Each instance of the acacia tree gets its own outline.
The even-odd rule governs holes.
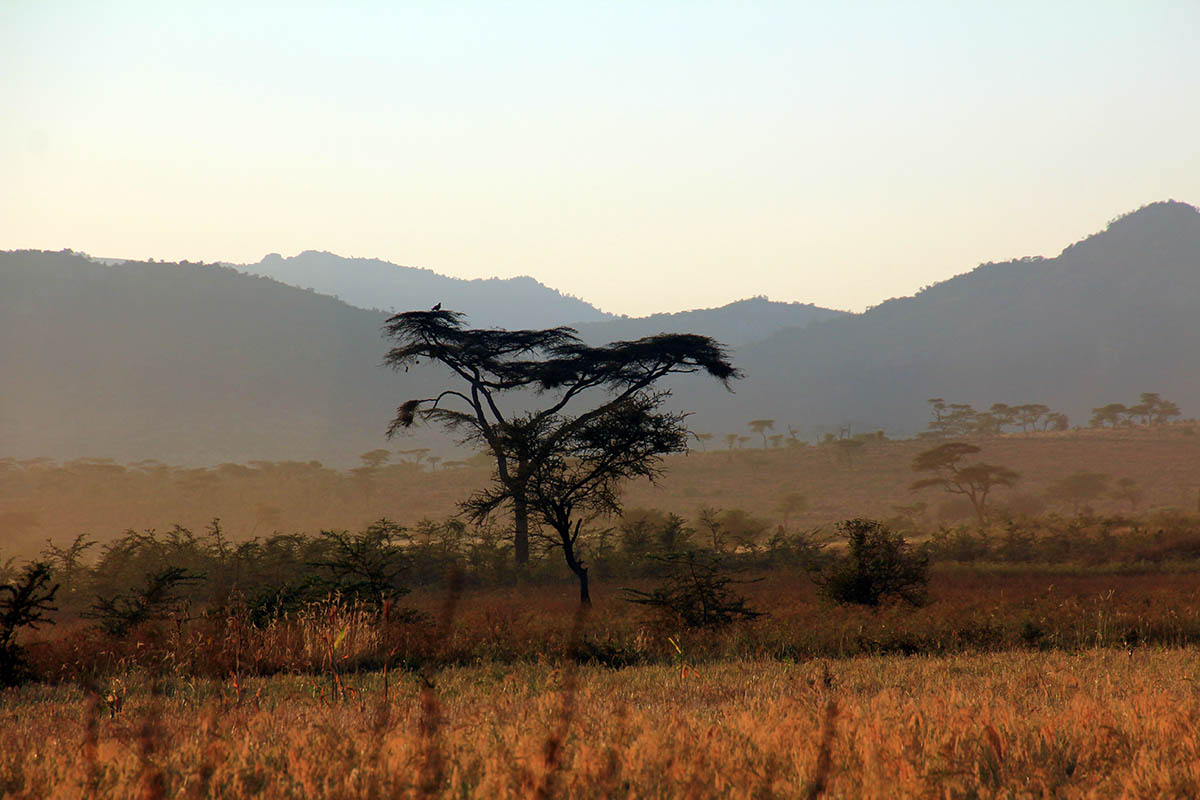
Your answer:
[[[1096,427],[1103,427],[1107,422],[1111,427],[1115,428],[1123,422],[1122,418],[1128,414],[1128,409],[1124,404],[1116,403],[1111,403],[1104,406],[1092,409],[1093,415],[1090,421],[1091,426]]]
[[[562,549],[568,567],[579,581],[581,603],[590,604],[588,569],[578,548],[583,526],[596,516],[621,513],[620,484],[627,479],[640,477],[655,480],[661,475],[661,460],[666,454],[686,451],[690,433],[685,424],[685,414],[663,411],[662,406],[669,393],[643,391],[613,405],[578,425],[570,427],[556,445],[532,461],[533,469],[526,487],[526,501],[533,516],[553,533],[546,535],[551,545]],[[463,504],[475,519],[484,519],[510,499],[511,491],[498,481]],[[523,440],[541,442],[565,425],[565,418],[558,416],[540,417],[527,414],[518,425]]]
[[[398,313],[384,323],[384,334],[396,344],[385,356],[385,363],[400,371],[427,359],[447,367],[461,383],[430,398],[413,398],[400,405],[387,433],[391,437],[421,420],[439,423],[467,443],[483,447],[495,464],[492,486],[464,503],[464,509],[478,517],[504,507],[511,508],[514,520],[514,552],[519,565],[529,562],[530,511],[554,530],[561,515],[550,501],[555,490],[564,493],[559,502],[569,506],[574,525],[576,512],[614,509],[616,483],[625,477],[654,474],[656,456],[687,447],[662,434],[660,424],[683,431],[682,418],[660,410],[666,393],[647,391],[670,374],[706,373],[726,385],[741,375],[729,361],[724,347],[709,337],[692,334],[665,334],[595,347],[584,344],[570,327],[511,331],[466,328],[462,312],[439,310]],[[646,437],[645,441],[618,436],[613,421],[635,412],[646,418],[634,432]],[[619,447],[629,447],[642,464],[620,457]],[[573,551],[565,549],[570,566]]]
[[[1063,477],[1050,484],[1046,489],[1046,494],[1053,499],[1061,501],[1071,506],[1073,515],[1079,513],[1081,505],[1102,495],[1108,487],[1111,479],[1108,474],[1083,471],[1071,474]]]
[[[933,476],[915,481],[909,488],[913,491],[930,487],[938,487],[949,493],[962,495],[968,498],[981,524],[986,523],[986,501],[992,489],[998,486],[1012,486],[1019,477],[1016,472],[1008,468],[981,462],[969,465],[960,465],[960,461],[966,456],[980,452],[980,447],[963,442],[949,442],[918,454],[913,460],[912,469],[917,472],[931,472]]]
[[[756,419],[748,422],[748,426],[756,433],[761,434],[763,441],[763,448],[767,449],[767,440],[766,431],[774,429],[775,420],[771,419]]]

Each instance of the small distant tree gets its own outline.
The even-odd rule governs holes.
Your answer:
[[[989,412],[997,427],[997,432],[1003,432],[1004,427],[1015,425],[1017,418],[1017,411],[1012,407],[1003,403],[995,403],[989,408]]]
[[[1046,416],[1044,429],[1052,431],[1065,431],[1069,429],[1069,418],[1067,414],[1060,412],[1051,412]]]
[[[78,588],[79,580],[85,573],[84,557],[87,551],[98,544],[87,533],[77,535],[70,545],[61,548],[48,540],[42,553],[43,563],[50,567],[53,573],[60,581],[67,595],[73,594]]]
[[[387,449],[379,448],[362,453],[359,457],[365,467],[372,469],[378,469],[387,463],[391,456],[391,452]]]
[[[1152,417],[1151,420],[1153,425],[1163,424],[1174,418],[1181,416],[1181,412],[1178,406],[1175,402],[1156,399],[1153,405]]]
[[[782,524],[787,528],[790,518],[794,514],[801,513],[807,509],[808,505],[808,500],[806,496],[798,492],[789,492],[781,497],[778,502],[776,507],[782,516]]]
[[[732,450],[737,446],[740,436],[735,433],[726,433],[724,439],[728,449]]]
[[[1055,500],[1070,505],[1074,514],[1078,514],[1082,505],[1103,495],[1108,487],[1111,479],[1109,475],[1103,473],[1087,472],[1078,472],[1065,476],[1051,483],[1046,490],[1046,495]]]
[[[707,451],[706,443],[714,438],[712,433],[698,433],[694,435],[701,444],[702,450]]]
[[[932,473],[931,477],[915,481],[909,488],[914,491],[932,487],[940,488],[948,493],[962,495],[969,500],[981,525],[986,522],[986,506],[988,498],[993,489],[1000,486],[1011,487],[1019,478],[1018,473],[1006,467],[979,462],[969,465],[961,465],[962,458],[980,452],[980,447],[963,442],[949,442],[918,454],[913,460],[912,469],[916,472]]]
[[[760,518],[739,508],[734,508],[722,512],[719,518],[726,541],[732,544],[735,551],[754,551],[761,545],[766,538],[771,526],[768,521]]]
[[[972,432],[981,436],[992,436],[1002,432],[1002,423],[994,414],[989,411],[977,413],[974,420]]]
[[[710,506],[699,509],[697,516],[700,528],[705,535],[709,548],[715,553],[724,552],[727,533],[723,524],[721,511]]]
[[[752,431],[761,435],[763,442],[763,448],[766,449],[768,445],[766,431],[774,429],[775,420],[771,419],[758,419],[756,420],[751,420],[748,424]]]
[[[1022,431],[1027,433],[1037,430],[1039,422],[1043,419],[1044,416],[1050,413],[1050,408],[1043,404],[1036,403],[1017,406],[1014,410],[1016,414],[1017,422],[1021,427]]]
[[[1113,498],[1128,504],[1130,511],[1134,510],[1142,499],[1143,492],[1137,481],[1129,477],[1121,477],[1117,481],[1111,492]]]
[[[398,449],[396,454],[412,456],[414,464],[420,467],[430,451],[430,448],[413,448],[409,449]]]
[[[930,407],[930,411],[933,418],[929,423],[928,429],[931,432],[945,435],[946,431],[947,405],[944,398],[936,397],[926,400]]]
[[[822,595],[838,603],[875,607],[890,600],[902,601],[914,606],[924,605],[927,597],[929,559],[926,553],[913,549],[901,535],[892,531],[878,521],[869,519],[851,519],[838,524],[837,529],[847,540],[847,553],[828,567],[813,576]]]
[[[1127,409],[1129,416],[1139,418],[1144,425],[1150,426],[1163,424],[1175,417],[1181,416],[1180,408],[1173,402],[1163,400],[1158,393],[1141,393],[1138,404]]]
[[[1092,417],[1089,424],[1093,427],[1103,427],[1106,425],[1115,428],[1121,425],[1128,413],[1128,409],[1124,404],[1116,403],[1111,403],[1104,406],[1092,409]]]

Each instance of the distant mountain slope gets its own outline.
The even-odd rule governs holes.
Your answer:
[[[382,434],[398,402],[446,386],[448,378],[431,364],[397,375],[379,366],[388,344],[378,334],[386,314],[358,309],[326,296],[218,266],[150,263],[103,264],[72,253],[0,252],[0,458],[95,456],[200,463],[255,459],[289,459],[352,463],[358,453],[387,444]],[[974,404],[1044,402],[1084,425],[1091,407],[1110,402],[1133,402],[1141,391],[1158,392],[1194,416],[1200,407],[1200,211],[1180,203],[1157,203],[1130,214],[1053,258],[990,264],[856,316],[751,299],[721,309],[583,326],[587,339],[632,338],[661,330],[693,329],[735,345],[734,363],[748,374],[732,395],[711,382],[687,375],[671,383],[678,407],[696,412],[689,422],[699,431],[747,433],[746,420],[765,417],[804,428],[852,423],[856,431],[881,427],[893,433],[913,433],[925,427],[929,396]],[[392,446],[427,446],[439,440],[427,430]],[[823,313],[833,317],[802,328],[781,323]],[[777,331],[766,340],[752,341],[769,328]]]
[[[1073,424],[1087,424],[1090,408],[1108,402],[1133,402],[1141,391],[1156,391],[1180,404],[1186,416],[1200,413],[1200,215],[1194,207],[1178,202],[1155,203],[1112,222],[1106,230],[1068,247],[1055,259],[1032,258],[985,265],[924,290],[914,297],[891,300],[862,314],[840,318],[803,330],[784,330],[768,340],[742,348],[739,364],[750,376],[738,390],[737,403],[749,413],[813,426],[853,422],[861,429],[879,427],[908,434],[922,429],[928,419],[927,398],[938,396],[983,407],[995,402],[1044,402],[1070,414]],[[731,399],[708,393],[688,397],[711,418],[729,418]]]
[[[233,266],[244,272],[269,277],[286,284],[334,296],[359,308],[401,311],[428,308],[437,303],[467,313],[472,325],[479,327],[538,328],[608,319],[612,316],[579,299],[565,295],[529,277],[466,280],[448,277],[426,269],[401,266],[377,259],[346,258],[325,252],[307,251],[287,259],[277,254],[270,254],[257,264]]]
[[[379,366],[387,347],[379,332],[385,315],[350,307],[337,300],[217,266],[130,262],[107,266],[70,253],[0,253],[0,456],[96,456],[203,463],[250,459],[345,459],[381,444],[388,420],[407,384],[416,387],[422,372],[399,377]]]
[[[728,304],[719,308],[688,311],[670,314],[657,314],[642,318],[621,318],[578,326],[581,336],[591,343],[599,344],[619,339],[635,339],[662,333],[698,333],[712,337],[731,348],[739,348],[750,343],[766,339],[786,328],[801,328],[811,324],[842,316],[847,313],[809,304],[774,302],[761,296]]]

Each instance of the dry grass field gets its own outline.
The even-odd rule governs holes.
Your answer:
[[[419,621],[384,620],[374,610],[357,605],[319,604],[256,626],[237,614],[168,619],[117,638],[82,620],[65,619],[26,637],[33,674],[43,681],[72,683],[110,676],[135,668],[198,679],[306,673],[342,676],[380,670],[383,665],[410,672],[460,665],[580,662],[618,668],[686,663],[696,666],[734,660],[798,662],[893,654],[945,655],[1013,650],[1076,652],[1092,648],[1174,648],[1200,645],[1200,583],[1195,572],[996,571],[948,567],[936,569],[930,582],[930,602],[917,610],[895,604],[875,610],[820,601],[806,576],[781,570],[764,574],[761,581],[741,586],[751,607],[768,613],[759,619],[714,629],[688,629],[676,620],[622,601],[613,585],[597,589],[596,603],[582,628],[571,626],[579,603],[570,583],[468,589],[457,599],[451,624],[442,623],[447,592],[433,588],[415,591],[403,604],[423,614]]]
[[[997,493],[996,504],[1046,513],[982,530],[938,528],[959,513],[936,492],[913,496],[911,461],[929,442],[870,440],[848,460],[833,446],[721,450],[672,459],[660,486],[629,486],[625,506],[679,514],[705,539],[699,509],[742,509],[792,535],[851,517],[892,517],[936,556],[925,606],[842,607],[820,597],[805,562],[759,541],[725,553],[743,561],[737,591],[766,616],[712,629],[684,627],[680,619],[621,601],[621,587],[650,590],[658,579],[636,562],[636,538],[614,525],[606,556],[592,539],[594,608],[583,616],[559,553],[548,553],[524,576],[474,567],[461,589],[449,590],[432,559],[410,593],[381,608],[331,597],[259,619],[216,585],[243,567],[213,532],[174,550],[146,545],[145,557],[204,557],[190,568],[210,571],[211,592],[124,632],[106,631],[81,614],[102,590],[137,587],[138,574],[94,574],[63,590],[55,625],[20,633],[33,682],[0,691],[0,798],[607,797],[883,798],[1200,797],[1200,518],[1193,513],[1200,480],[1200,438],[1182,424],[1160,428],[1003,436],[979,441],[985,459],[1020,471],[1018,488]],[[48,537],[62,542],[85,530],[104,542],[129,528],[203,527],[215,515],[234,544],[277,531],[349,530],[383,516],[411,525],[423,518],[444,519],[488,474],[480,465],[433,471],[406,464],[343,473],[313,464],[225,465],[208,471],[92,463],[0,465],[3,556],[32,555]],[[1098,496],[1092,513],[1072,516],[1043,491],[1054,480],[1081,470],[1134,479],[1138,497]],[[286,561],[261,551],[261,580]],[[779,500],[795,492],[808,504],[785,512]]]
[[[1095,649],[1073,653],[1016,652],[938,657],[877,657],[795,663],[749,660],[617,670],[537,664],[451,668],[423,677],[371,674],[334,686],[324,676],[293,676],[232,682],[150,679],[142,672],[113,677],[91,694],[72,685],[31,687],[4,694],[0,733],[0,787],[6,797],[164,798],[169,797],[359,798],[402,797],[879,798],[1200,797],[1200,657],[1191,649]]]

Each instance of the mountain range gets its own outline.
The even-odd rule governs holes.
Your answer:
[[[1164,202],[1142,207],[1052,258],[1028,258],[989,264],[859,314],[755,298],[712,309],[634,319],[614,317],[527,278],[462,281],[383,262],[310,252],[244,266],[98,261],[73,252],[0,252],[0,458],[97,456],[200,464],[257,459],[353,463],[356,454],[386,444],[382,434],[398,402],[445,385],[446,377],[429,364],[398,375],[379,366],[387,346],[379,331],[386,309],[427,308],[437,302],[468,312],[479,327],[538,327],[573,323],[588,342],[634,338],[666,330],[709,334],[731,345],[735,363],[747,373],[733,395],[698,378],[671,384],[697,431],[747,433],[746,421],[764,417],[812,431],[849,426],[909,435],[925,427],[930,396],[974,404],[1042,402],[1069,414],[1074,424],[1085,423],[1089,408],[1110,402],[1133,402],[1141,391],[1156,391],[1193,415],[1200,401],[1200,212],[1184,203]],[[391,447],[442,446],[434,431]]]
[[[277,254],[269,254],[256,264],[229,265],[242,272],[267,277],[288,285],[306,288],[338,298],[353,306],[392,312],[431,307],[437,303],[463,312],[479,326],[508,328],[529,327],[541,328],[607,320],[614,318],[582,300],[560,293],[527,276],[506,279],[496,278],[468,280],[443,276],[431,270],[398,265],[377,259],[347,258],[326,252],[306,251],[287,259]]]

